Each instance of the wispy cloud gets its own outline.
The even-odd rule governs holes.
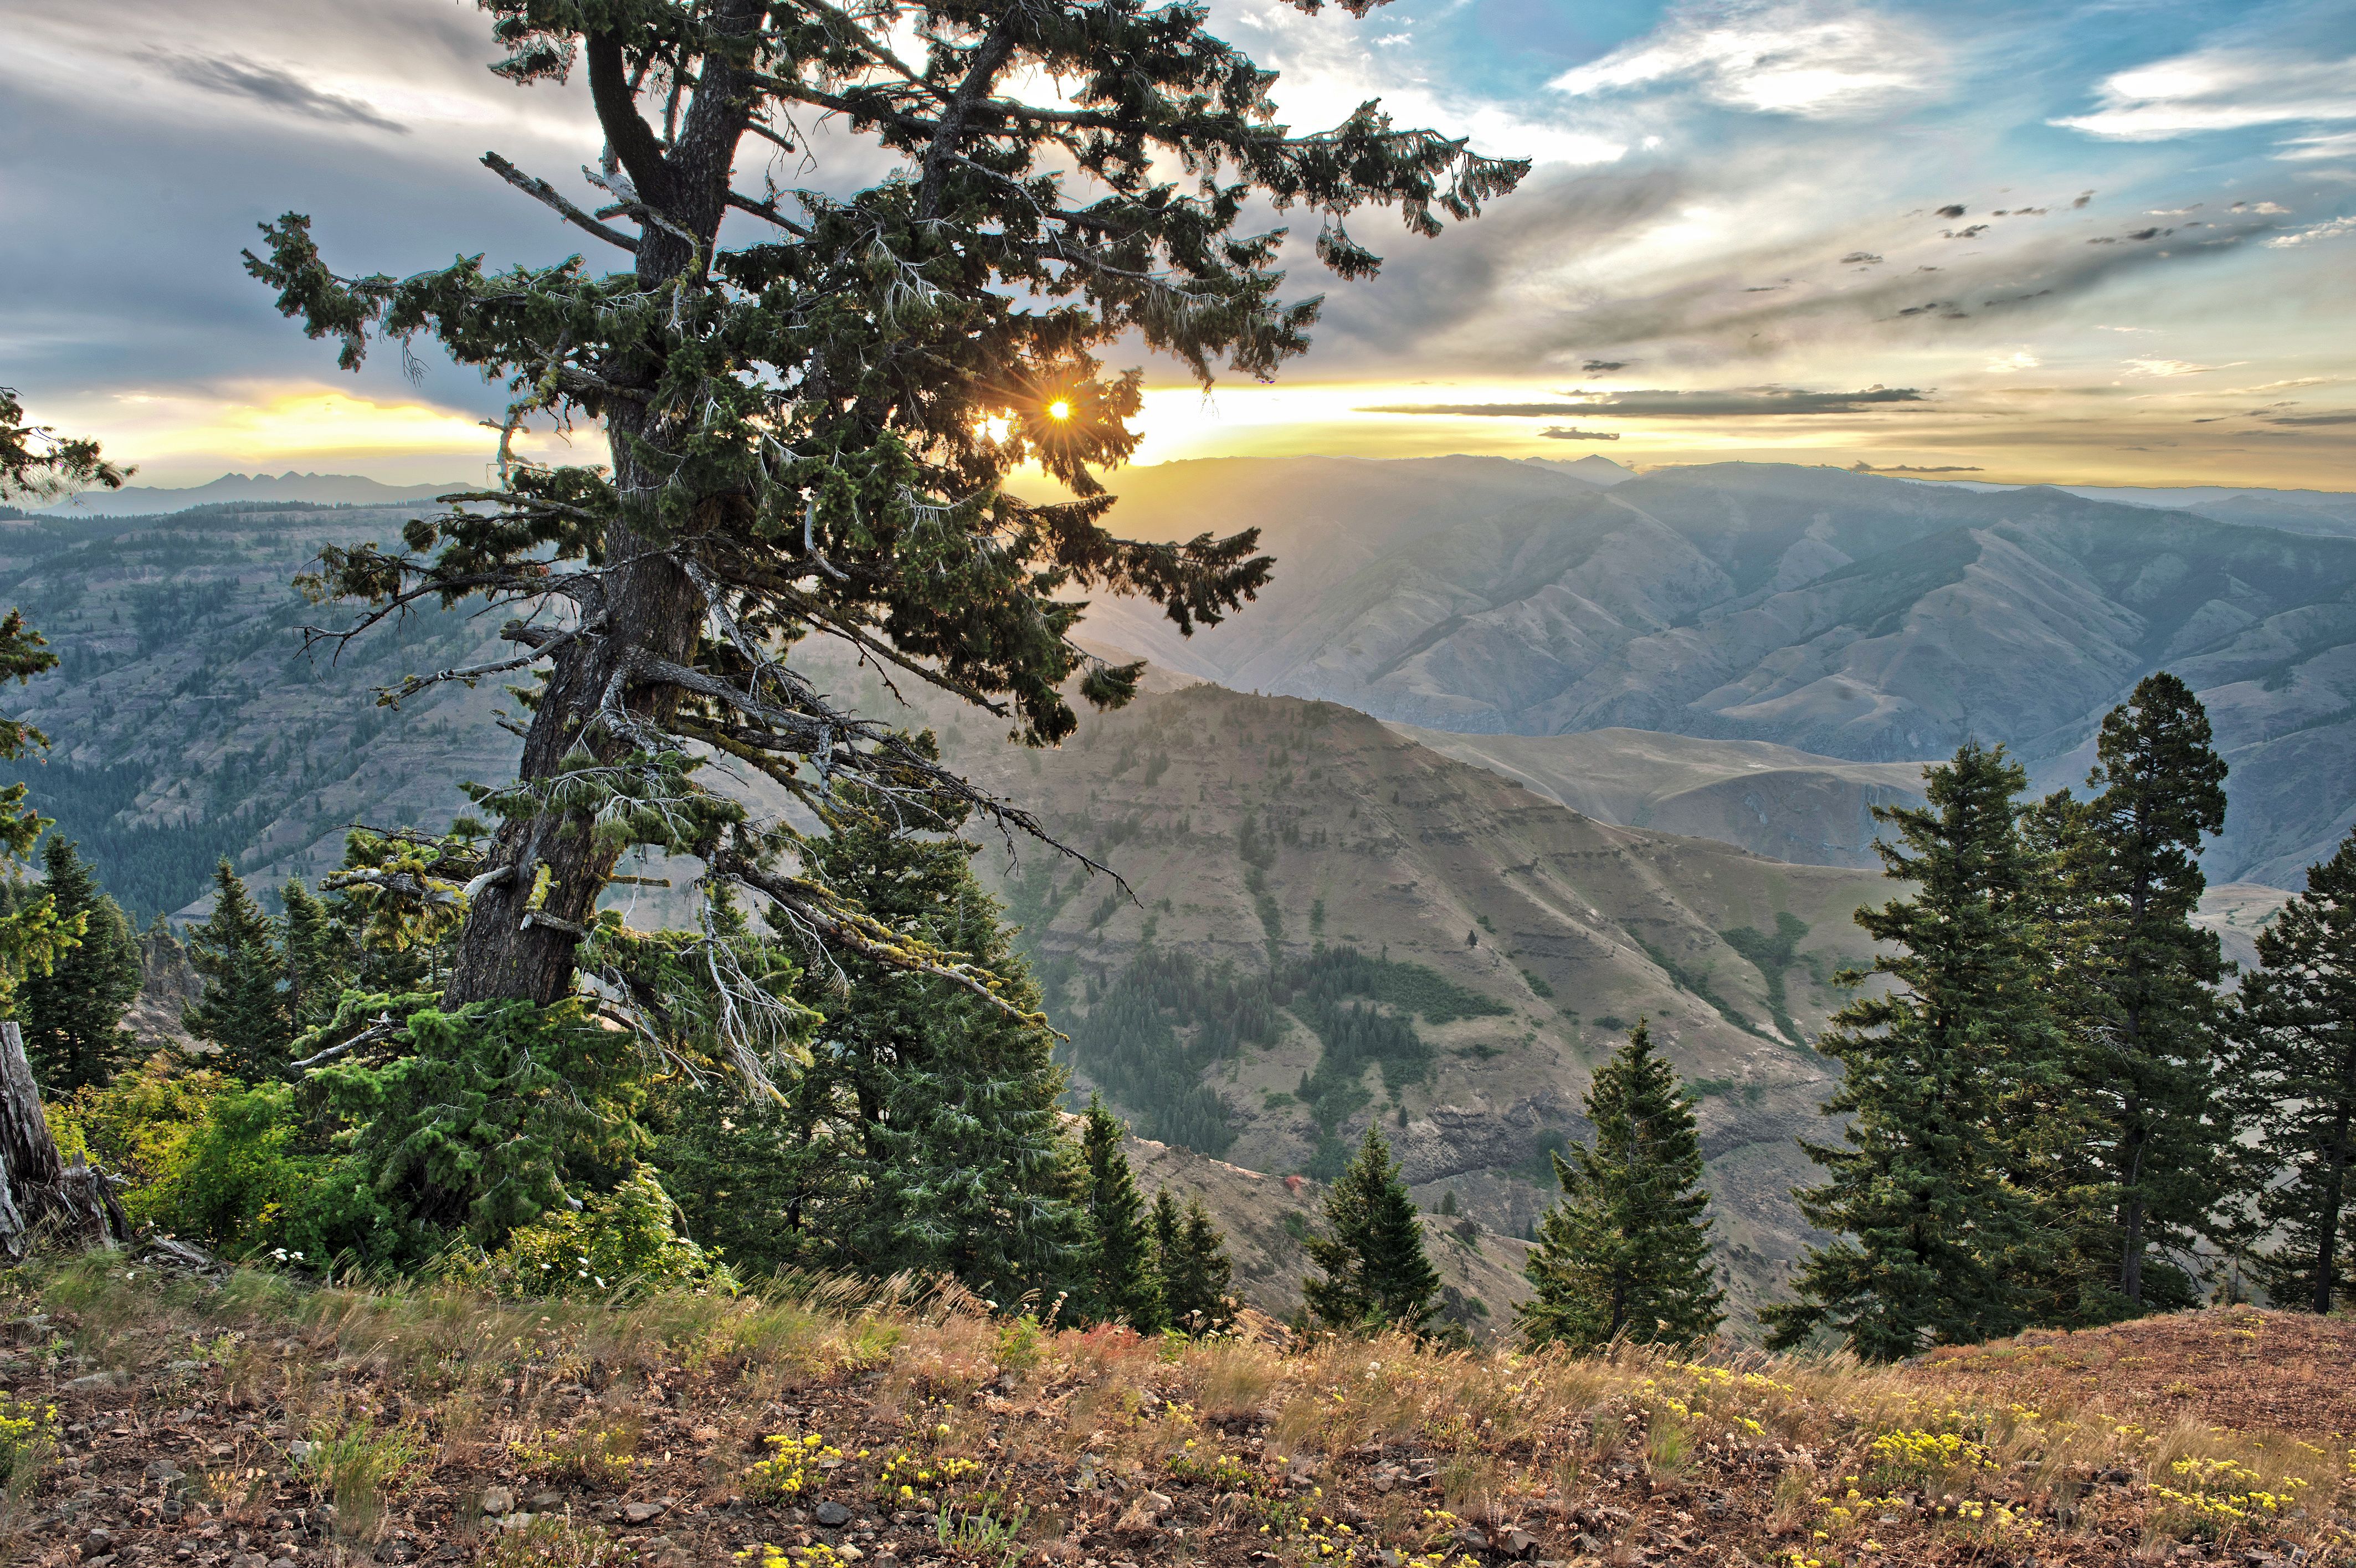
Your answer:
[[[1827,118],[1871,112],[1896,100],[1921,94],[1929,85],[1923,64],[1937,53],[1912,27],[1889,15],[1823,0],[1717,0],[1674,10],[1654,32],[1602,58],[1563,73],[1549,85],[1571,96],[1597,95],[1665,84],[1688,84],[1713,102],[1756,112]]]
[[[1637,418],[1706,418],[1765,415],[1779,416],[1853,413],[1893,404],[1922,403],[1927,396],[1917,389],[1876,387],[1855,392],[1811,391],[1770,387],[1706,390],[1646,389],[1614,393],[1566,393],[1579,401],[1375,405],[1356,411],[1380,413],[1515,418],[1607,415]]]
[[[405,134],[409,128],[358,99],[323,91],[285,69],[235,56],[158,54],[150,57],[159,67],[182,81],[216,93],[248,99],[268,106],[321,121],[354,124]]]
[[[2282,249],[2347,237],[2356,233],[2356,216],[2344,216],[2269,239],[2265,242],[2269,247]]]
[[[2097,89],[2101,107],[2094,112],[2055,119],[2053,124],[2108,139],[2143,141],[2287,123],[2356,119],[2356,57],[2319,58],[2308,51],[2252,47],[2221,47],[2200,50],[2112,74]]]

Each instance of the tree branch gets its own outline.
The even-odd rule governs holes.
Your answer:
[[[480,161],[511,185],[560,213],[565,219],[598,239],[635,254],[639,249],[637,240],[603,223],[562,196],[546,181],[526,174],[495,152],[486,152]]]

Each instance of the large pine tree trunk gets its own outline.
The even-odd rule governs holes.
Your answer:
[[[12,1258],[24,1256],[36,1232],[45,1230],[70,1243],[96,1245],[128,1239],[129,1224],[106,1179],[78,1155],[70,1161],[62,1159],[43,1113],[39,1092],[24,1049],[20,1024],[13,1021],[0,1023],[0,1244]]]

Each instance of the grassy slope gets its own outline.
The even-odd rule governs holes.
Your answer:
[[[1123,1331],[1044,1333],[954,1304],[848,1311],[800,1299],[499,1304],[451,1293],[316,1289],[247,1272],[220,1290],[126,1268],[120,1257],[0,1276],[7,1314],[0,1381],[55,1415],[56,1446],[21,1460],[0,1507],[0,1552],[41,1566],[381,1562],[708,1564],[767,1547],[793,1568],[1046,1564],[1492,1563],[1512,1552],[1562,1563],[2103,1563],[2146,1558],[2337,1561],[2350,1542],[2347,1445],[2356,1332],[2339,1321],[2235,1308],[1937,1355],[1919,1366],[1876,1370],[1837,1360],[1440,1356],[1398,1339],[1288,1346],[1269,1324],[1208,1343],[1153,1345]],[[791,1493],[766,1495],[755,1466],[779,1438],[822,1440]],[[903,1454],[911,1492],[883,1481]]]

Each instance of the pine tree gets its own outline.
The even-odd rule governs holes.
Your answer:
[[[1323,1234],[1312,1235],[1305,1247],[1323,1276],[1303,1279],[1303,1295],[1308,1314],[1321,1326],[1350,1333],[1391,1328],[1419,1333],[1436,1310],[1441,1281],[1426,1253],[1417,1209],[1376,1123],[1369,1125],[1355,1157],[1326,1195]]]
[[[274,1077],[284,1069],[294,1031],[282,984],[284,964],[277,925],[252,899],[227,859],[222,859],[215,873],[215,907],[209,918],[188,932],[188,955],[203,984],[198,999],[184,1012],[184,1025],[193,1036],[219,1046],[220,1070],[248,1081]]]
[[[350,944],[348,934],[335,923],[327,907],[297,879],[290,879],[282,889],[285,997],[292,1026],[297,1031],[316,1028],[333,1019],[344,989],[353,982]]]
[[[2272,1298],[2278,1304],[2326,1314],[2356,1291],[2350,1271],[2349,1180],[2356,1143],[2356,833],[2351,833],[2329,860],[2309,869],[2306,890],[2257,934],[2258,966],[2244,976],[2224,1078],[2249,1109],[2258,1179],[2249,1183],[2261,1227],[2278,1238],[2274,1251],[2253,1261]]]
[[[2222,831],[2226,765],[2212,748],[2211,723],[2184,682],[2163,671],[2147,677],[2103,722],[2088,788],[2097,792],[2078,815],[2064,850],[2075,933],[2071,971],[2061,982],[2063,1016],[2074,1033],[2075,1100],[2087,1115],[2082,1148],[2092,1169],[2083,1179],[2113,1222],[2100,1263],[2115,1299],[2108,1315],[2189,1305],[2195,1297],[2190,1277],[2179,1266],[2149,1260],[2155,1248],[2186,1258],[2208,1227],[2224,1189],[2231,1120],[2211,1084],[2219,1019],[2211,988],[2224,973],[2219,937],[2191,923],[2206,882],[2197,859],[2202,837]]]
[[[1794,1279],[1798,1300],[1763,1311],[1774,1345],[1792,1346],[1826,1326],[1841,1330],[1861,1355],[1879,1360],[1911,1355],[1927,1342],[1972,1342],[2019,1328],[2024,1306],[2009,1277],[2033,1232],[2030,1199],[2015,1181],[2006,1105],[2051,1074],[2062,1045],[2040,987],[2042,971],[2034,944],[2038,867],[2019,827],[2026,772],[2003,753],[1971,742],[1925,774],[1925,808],[1875,808],[1876,818],[1896,826],[1899,842],[1877,844],[1888,877],[1918,884],[1917,895],[1857,912],[1856,921],[1888,950],[1873,967],[1897,983],[1887,995],[1857,997],[1836,1015],[1817,1048],[1845,1063],[1844,1082],[1822,1111],[1847,1119],[1844,1146],[1802,1145],[1829,1179],[1795,1194],[1804,1215],[1837,1239],[1807,1253]]]
[[[1166,1187],[1157,1191],[1151,1223],[1154,1244],[1155,1274],[1165,1318],[1173,1327],[1197,1336],[1225,1328],[1233,1315],[1228,1295],[1232,1280],[1232,1264],[1222,1235],[1198,1194],[1191,1197],[1182,1211]]]
[[[1539,1246],[1526,1267],[1535,1293],[1516,1309],[1516,1322],[1527,1344],[1563,1343],[1584,1350],[1624,1335],[1638,1341],[1687,1344],[1708,1338],[1723,1319],[1723,1293],[1713,1281],[1709,1261],[1708,1196],[1700,1187],[1704,1166],[1693,1108],[1670,1062],[1654,1053],[1647,1021],[1641,1019],[1613,1059],[1595,1074],[1585,1099],[1586,1114],[1596,1128],[1594,1142],[1552,1157],[1562,1196],[1538,1223]]]
[[[113,899],[103,893],[72,842],[52,834],[46,842],[44,891],[63,928],[78,931],[74,945],[56,955],[47,973],[34,972],[21,985],[21,1002],[27,1054],[45,1093],[56,1094],[106,1082],[136,1053],[137,1040],[121,1022],[140,991],[143,975],[138,941],[129,921]]]
[[[1153,1243],[1146,1205],[1137,1187],[1121,1144],[1128,1129],[1104,1107],[1100,1095],[1092,1095],[1084,1116],[1082,1143],[1089,1240],[1088,1289],[1082,1298],[1087,1315],[1100,1320],[1123,1320],[1141,1332],[1155,1332],[1167,1323],[1153,1269]]]
[[[1054,1061],[1055,1036],[1034,1016],[1040,998],[997,905],[972,874],[973,843],[902,830],[859,784],[839,788],[834,832],[809,841],[806,864],[893,928],[960,955],[1008,1006],[994,1005],[940,977],[845,955],[840,971],[801,976],[790,993],[819,1022],[806,1067],[748,1105],[740,1083],[669,1091],[660,1107],[659,1162],[698,1240],[718,1244],[742,1266],[951,1276],[1001,1306],[1072,1288],[1085,1266],[1085,1219],[1076,1197],[1058,1104],[1066,1077]],[[744,918],[727,904],[723,935]]]
[[[510,388],[509,428],[576,420],[605,431],[608,465],[545,468],[499,456],[499,487],[406,528],[399,548],[329,548],[311,588],[363,603],[355,633],[429,600],[599,606],[578,618],[519,617],[511,668],[540,670],[518,780],[480,795],[501,824],[478,858],[443,869],[469,897],[451,953],[447,1000],[564,998],[619,855],[637,846],[703,860],[696,886],[760,898],[805,934],[875,961],[956,975],[956,960],[875,928],[830,884],[779,869],[799,830],[702,784],[693,758],[717,752],[771,777],[821,816],[833,784],[862,779],[887,789],[910,819],[962,802],[1024,832],[1040,827],[920,752],[897,730],[843,710],[785,659],[804,635],[839,636],[1051,743],[1076,724],[1066,693],[1108,707],[1134,695],[1142,665],[1108,666],[1073,640],[1088,593],[1136,593],[1162,606],[1183,634],[1252,597],[1271,567],[1252,536],[1130,541],[1108,529],[1101,471],[1133,453],[1143,373],[1107,371],[1095,351],[1126,342],[1172,356],[1207,386],[1218,363],[1262,379],[1305,348],[1317,302],[1282,300],[1284,232],[1260,226],[1261,201],[1320,214],[1315,256],[1344,279],[1371,274],[1381,260],[1345,229],[1349,214],[1387,204],[1426,236],[1515,187],[1529,165],[1473,154],[1463,141],[1396,126],[1370,101],[1333,130],[1301,132],[1276,121],[1271,75],[1207,30],[1202,8],[1097,0],[983,0],[926,8],[912,50],[902,8],[676,0],[589,5],[487,0],[504,75],[520,87],[585,74],[604,156],[574,199],[493,153],[484,164],[617,261],[488,269],[479,253],[409,279],[333,273],[302,214],[273,221],[247,266],[312,336],[337,339],[343,367],[358,369],[371,339],[431,337],[459,362]],[[872,185],[734,189],[762,142],[798,149],[811,114],[854,140]],[[1071,501],[1033,507],[1001,482],[1033,461],[1073,492]],[[1069,99],[1043,101],[1039,80],[1069,82]]]

